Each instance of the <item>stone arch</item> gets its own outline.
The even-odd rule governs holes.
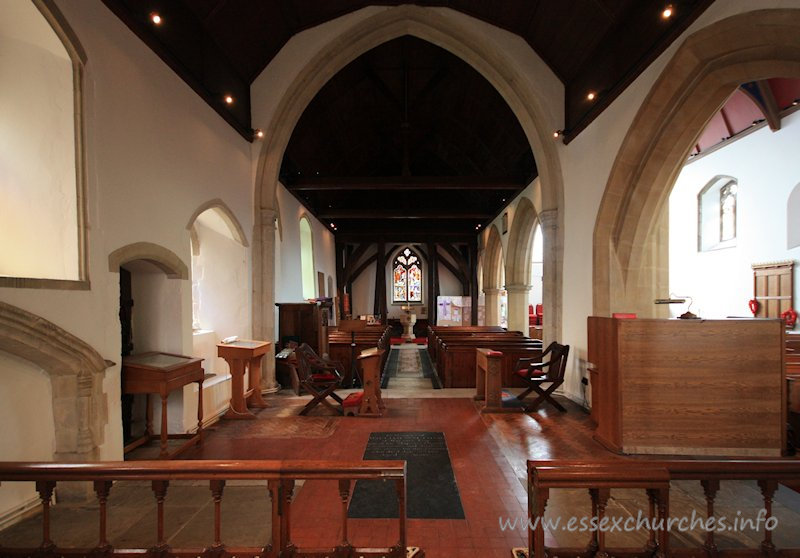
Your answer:
[[[272,338],[274,328],[272,264],[274,245],[267,237],[273,233],[279,171],[284,152],[296,124],[305,109],[324,84],[348,63],[372,48],[403,35],[411,35],[440,46],[468,63],[486,78],[505,99],[521,124],[534,152],[542,186],[543,209],[552,211],[556,218],[546,232],[558,236],[547,241],[551,246],[560,247],[563,234],[563,213],[557,210],[563,206],[563,180],[556,144],[552,140],[552,131],[561,125],[541,101],[553,93],[529,78],[530,71],[513,61],[512,55],[489,41],[473,27],[465,25],[446,10],[435,10],[408,4],[384,10],[364,19],[327,43],[302,70],[287,89],[265,129],[265,139],[258,162],[255,189],[255,217],[253,267],[253,330],[257,338]],[[544,282],[549,297],[560,302],[562,257],[558,254]],[[551,323],[560,325],[560,317]],[[559,303],[555,312],[561,312]]]
[[[531,269],[530,264],[533,245],[533,234],[539,219],[533,204],[528,198],[522,197],[516,207],[510,229],[507,247],[506,270],[506,285],[531,285]]]
[[[501,289],[504,285],[501,284],[500,273],[501,268],[504,264],[503,249],[499,231],[494,223],[489,229],[483,256],[483,282],[484,292],[488,289]]]
[[[595,224],[593,254],[593,309],[595,314],[608,316],[612,311],[631,311],[643,316],[656,315],[653,300],[666,285],[666,262],[660,260],[665,241],[653,234],[662,218],[664,205],[693,145],[707,123],[740,83],[774,77],[800,77],[800,10],[776,9],[753,11],[721,20],[691,35],[678,49],[651,89],[639,110],[623,142],[612,168]]]
[[[144,260],[153,264],[162,270],[170,279],[189,279],[189,270],[185,263],[173,252],[156,244],[148,242],[139,242],[124,246],[109,254],[109,271],[118,273],[121,265],[137,260]]]
[[[43,369],[51,377],[56,441],[54,461],[92,461],[99,458],[98,448],[103,442],[104,429],[108,420],[107,401],[102,389],[103,372],[115,363],[103,359],[91,346],[58,326],[41,317],[9,304],[0,301],[0,349],[30,362]]]
[[[245,235],[243,228],[233,212],[222,199],[216,198],[206,202],[197,208],[190,218],[186,228],[190,231],[193,253],[199,249],[199,244],[194,226],[197,219],[201,214],[208,210],[213,210],[223,221],[227,226],[230,231],[232,238],[238,242],[244,247],[250,246]]]
[[[538,222],[538,215],[533,204],[528,198],[522,197],[516,207],[510,229],[506,253],[505,267],[506,271],[506,289],[508,293],[508,321],[509,329],[527,332],[529,321],[528,313],[529,295],[531,287],[531,259],[535,226]],[[553,308],[548,299],[548,307],[545,312],[552,312]]]

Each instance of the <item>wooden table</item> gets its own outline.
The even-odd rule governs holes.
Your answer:
[[[228,363],[232,378],[231,398],[229,410],[222,417],[228,419],[254,419],[255,415],[249,410],[248,406],[258,408],[269,407],[261,395],[261,364],[263,355],[267,353],[271,344],[265,341],[249,340],[237,340],[232,342],[218,344],[218,356],[225,359]],[[248,389],[244,388],[244,377],[246,370],[249,374]]]
[[[204,379],[213,375],[205,375],[201,363],[203,359],[168,353],[149,352],[122,358],[122,392],[128,394],[146,394],[146,428],[144,436],[125,447],[123,451],[128,452],[147,443],[154,438],[152,421],[153,415],[151,394],[160,394],[161,401],[160,459],[171,459],[192,444],[202,445],[202,429],[203,409],[202,396]],[[198,383],[198,424],[196,433],[168,434],[167,405],[169,393],[193,382]],[[168,439],[186,439],[185,443],[170,453],[167,448]]]

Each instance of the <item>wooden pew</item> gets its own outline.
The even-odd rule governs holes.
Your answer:
[[[388,357],[391,327],[383,326],[367,326],[366,330],[355,333],[355,353],[356,357],[364,350],[376,348],[383,350],[380,365],[381,372]],[[342,332],[335,330],[329,332],[329,357],[340,362],[345,367],[343,385],[349,387],[352,382],[352,362],[351,357],[352,353],[351,346],[352,337],[350,332]]]
[[[519,332],[514,332],[492,333],[459,334],[438,336],[435,341],[435,349],[430,353],[432,362],[440,366],[442,359],[442,348],[445,343],[457,344],[463,342],[476,342],[483,341],[489,346],[498,341],[528,339]]]
[[[445,342],[442,347],[440,367],[436,369],[445,388],[458,387],[474,388],[476,376],[476,354],[478,347],[502,352],[502,385],[511,387],[515,386],[524,387],[522,380],[513,374],[513,368],[519,358],[537,358],[541,356],[542,348],[541,341],[524,338],[511,338],[504,340],[476,340],[452,342]]]

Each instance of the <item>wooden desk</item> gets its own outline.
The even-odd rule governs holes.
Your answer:
[[[232,378],[230,407],[222,417],[228,419],[253,419],[255,416],[247,407],[264,408],[269,406],[261,397],[261,364],[263,355],[267,353],[271,344],[265,341],[247,340],[237,340],[230,343],[218,343],[218,356],[225,359],[228,363]],[[244,373],[249,372],[248,390],[244,386]]]
[[[160,394],[161,401],[160,459],[170,459],[192,444],[202,445],[202,430],[203,408],[202,397],[203,389],[202,385],[206,376],[201,366],[202,359],[167,353],[150,352],[123,357],[122,363],[122,392],[128,394],[147,394],[146,427],[144,436],[125,447],[123,451],[127,452],[147,443],[154,437],[152,420],[153,416],[151,394]],[[168,434],[167,403],[169,393],[193,382],[198,383],[198,425],[196,434]],[[187,441],[175,450],[169,452],[167,448],[168,439],[186,439]]]

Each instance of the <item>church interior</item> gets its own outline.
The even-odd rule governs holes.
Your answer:
[[[0,556],[133,556],[233,558],[478,558],[800,557],[800,337],[795,300],[800,235],[800,0],[504,0],[492,3],[461,0],[2,0],[0,15]]]

